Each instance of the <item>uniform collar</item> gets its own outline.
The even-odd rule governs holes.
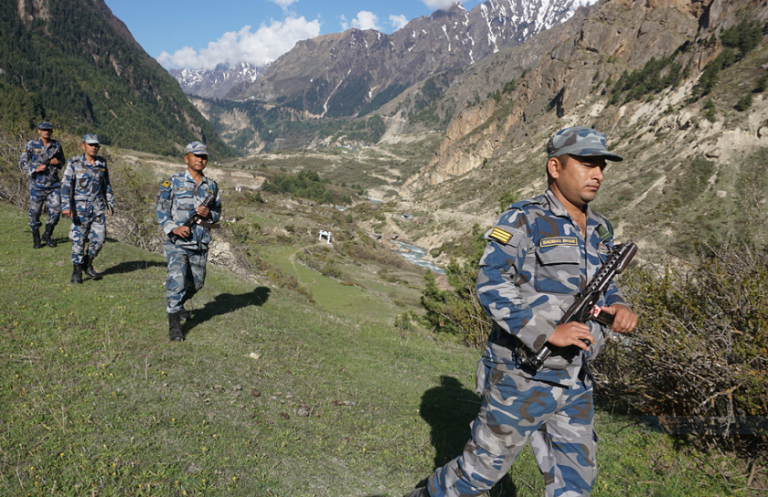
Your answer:
[[[46,146],[42,138],[38,137],[37,139],[33,140],[33,144],[34,142],[36,147],[38,143],[41,148],[48,148],[56,145],[57,141],[54,139],[50,139],[47,147]]]
[[[549,202],[550,206],[550,210],[555,216],[568,218],[571,219],[570,215],[552,190],[548,188],[545,193],[545,196]],[[587,209],[586,213],[587,217],[587,226],[599,224],[604,224],[598,215],[587,205]]]
[[[102,156],[95,156],[94,158],[94,162],[93,167],[99,166],[100,168],[100,163],[104,163]],[[82,162],[90,166],[91,166],[91,164],[87,159],[85,153],[84,153],[79,156]]]
[[[184,170],[184,176],[186,181],[191,182],[197,185],[197,184],[192,176],[190,175],[188,170]],[[207,182],[207,178],[203,173],[200,185]]]

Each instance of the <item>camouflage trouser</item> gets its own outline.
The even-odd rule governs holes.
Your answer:
[[[33,229],[39,229],[42,224],[39,219],[41,215],[44,202],[47,206],[48,210],[48,219],[46,223],[47,226],[56,226],[59,220],[61,212],[60,190],[60,186],[50,187],[40,187],[32,186],[30,190],[29,215],[29,226]]]
[[[168,260],[166,286],[167,313],[175,313],[180,312],[185,302],[192,298],[196,292],[203,288],[206,274],[206,265],[208,252],[207,248],[200,250],[189,250],[175,245],[167,241],[164,246],[164,254]]]
[[[85,245],[88,241],[88,256],[92,260],[98,255],[106,239],[106,222],[105,215],[102,211],[102,213],[89,216],[81,216],[77,214],[73,214],[72,222],[69,233],[69,238],[72,242],[72,254],[71,259],[74,264],[84,264]]]
[[[477,418],[471,425],[472,437],[466,445],[462,455],[435,471],[429,478],[428,491],[431,497],[444,497],[473,496],[487,491],[508,472],[517,456],[530,438],[537,462],[545,478],[547,496],[571,497],[589,495],[596,475],[595,453],[596,437],[593,431],[593,394],[591,382],[586,378],[569,389],[527,379],[515,373],[491,369],[487,377],[481,410]]]

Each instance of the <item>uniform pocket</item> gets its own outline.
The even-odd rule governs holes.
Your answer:
[[[536,251],[537,263],[535,282],[536,291],[547,293],[578,293],[581,274],[580,265],[581,255],[578,245],[556,245],[547,247],[537,247]]]
[[[82,191],[88,191],[91,183],[91,177],[87,174],[76,175],[76,184],[78,189]]]

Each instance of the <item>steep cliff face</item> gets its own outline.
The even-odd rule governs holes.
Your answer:
[[[532,36],[572,16],[577,7],[593,3],[589,0],[513,0],[489,1],[468,12],[458,3],[446,11],[438,11],[430,16],[415,19],[391,36],[371,30],[365,31],[354,29],[299,42],[294,49],[274,62],[257,82],[239,96],[254,96],[260,100],[273,101],[322,116],[347,116],[367,113],[379,107],[413,84],[436,73],[472,64],[505,47],[518,44]]]

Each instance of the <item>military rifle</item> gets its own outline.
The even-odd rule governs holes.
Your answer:
[[[197,213],[196,208],[193,213],[181,226],[190,228],[194,225],[205,220]],[[200,206],[208,208],[215,202],[215,197],[212,192],[208,192],[204,198]],[[180,236],[172,232],[168,235],[171,243],[176,243],[180,237]]]
[[[35,172],[36,168],[42,165],[50,166],[49,161],[54,158],[57,154],[61,148],[54,146],[50,146],[46,151],[46,153],[37,160],[32,163],[32,174],[47,174],[47,166],[45,171]],[[58,169],[62,169],[62,164],[52,166]]]
[[[585,323],[589,320],[593,320],[605,326],[612,326],[615,315],[604,312],[600,312],[600,308],[596,304],[614,277],[624,271],[639,249],[635,243],[617,245],[612,251],[610,256],[584,290],[577,295],[574,302],[565,313],[557,324],[562,324],[575,321],[581,323]],[[553,352],[549,345],[545,344],[536,356],[528,360],[528,365],[537,370]],[[588,346],[590,341],[582,340]]]

